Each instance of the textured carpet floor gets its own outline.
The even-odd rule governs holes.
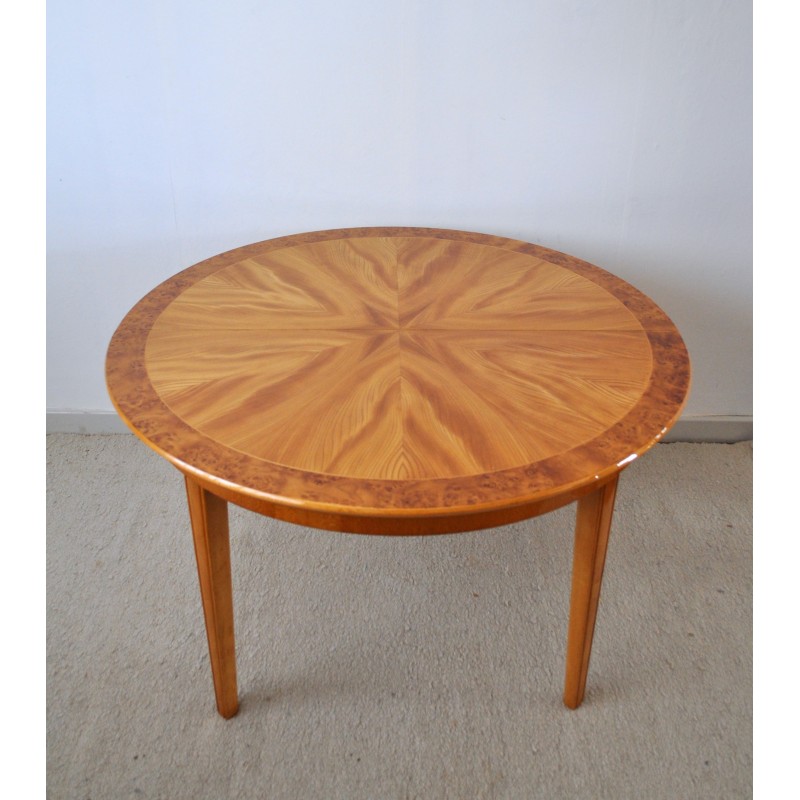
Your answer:
[[[48,798],[192,798],[546,798],[743,798],[752,796],[752,524],[752,445],[660,444],[628,468],[621,478],[585,702],[572,713],[561,704],[574,506],[525,522],[483,532],[405,539],[338,534],[295,527],[231,507],[231,535],[241,711],[227,723],[216,713],[182,480],[176,471],[132,436],[48,436]]]

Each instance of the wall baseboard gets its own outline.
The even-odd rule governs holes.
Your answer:
[[[702,442],[731,443],[753,439],[753,416],[707,416],[705,417],[686,417],[679,420],[664,438],[663,442]],[[66,411],[48,410],[46,433],[101,434],[114,434],[131,433],[116,413],[104,411]]]
[[[131,434],[130,430],[115,412],[101,411],[47,410],[46,433],[101,434]]]
[[[705,417],[685,417],[678,420],[663,440],[667,443],[674,442],[697,442],[730,443],[753,440],[753,416],[707,416]]]

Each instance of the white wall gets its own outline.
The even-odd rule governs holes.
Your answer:
[[[529,240],[585,258],[626,278],[654,298],[681,328],[693,359],[694,381],[686,416],[751,414],[752,381],[751,3],[741,0],[444,0],[304,2],[300,0],[51,0],[48,4],[48,409],[111,410],[103,378],[105,347],[121,317],[151,287],[186,266],[239,244],[307,230],[364,225],[415,225],[475,230]]]

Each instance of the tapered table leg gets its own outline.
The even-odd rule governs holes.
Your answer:
[[[578,501],[573,560],[573,569],[567,649],[564,704],[573,710],[580,705],[584,696],[594,630],[617,484],[616,477],[594,492],[585,496]]]
[[[205,490],[189,476],[185,476],[188,500],[209,649],[210,659],[218,711],[226,719],[233,717],[238,711],[238,700],[235,655],[232,591],[227,502]]]

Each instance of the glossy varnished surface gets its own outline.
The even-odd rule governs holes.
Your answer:
[[[688,357],[678,332],[658,307],[630,285],[585,262],[526,243],[469,233],[414,229],[354,229],[302,235],[260,243],[218,256],[178,274],[143,299],[122,322],[110,345],[106,372],[110,393],[123,418],[148,443],[202,483],[257,510],[316,525],[315,514],[328,515],[326,527],[358,530],[346,518],[362,517],[365,529],[399,532],[403,521],[437,518],[440,531],[479,527],[481,513],[511,514],[482,520],[489,525],[569,501],[601,484],[657,441],[677,418],[689,387]]]

